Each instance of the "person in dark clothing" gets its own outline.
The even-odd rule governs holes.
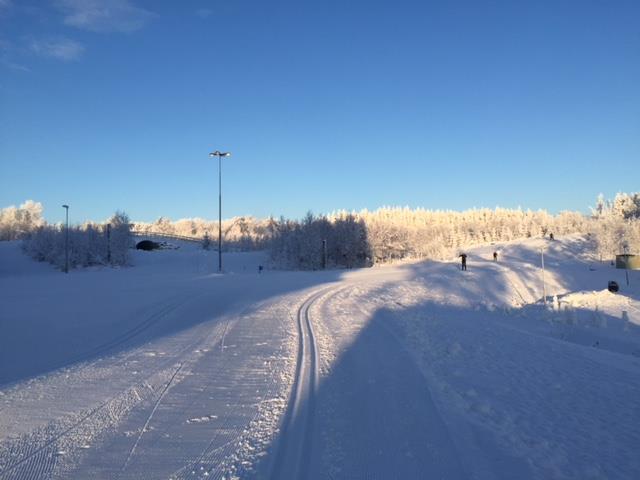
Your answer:
[[[555,234],[551,233],[549,235],[550,240],[554,240],[554,235]]]
[[[495,251],[494,250],[493,255],[494,262],[497,262],[498,260],[498,253],[499,252]]]
[[[466,260],[467,262],[467,255],[464,253],[463,253],[459,255],[461,258],[461,270],[466,271],[467,269],[467,265]]]

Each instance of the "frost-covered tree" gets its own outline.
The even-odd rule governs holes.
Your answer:
[[[46,261],[62,269],[65,263],[65,241],[68,233],[69,245],[69,264],[71,269],[79,266],[102,265],[127,265],[129,261],[129,252],[132,245],[129,218],[124,212],[117,212],[104,224],[97,224],[90,222],[76,226],[70,226],[68,232],[64,225],[43,225],[37,228],[24,238],[23,245],[24,251],[35,259],[41,261]]]
[[[618,193],[613,201],[612,210],[614,215],[619,216],[626,220],[640,219],[640,193],[634,193],[630,194],[622,193]]]
[[[298,222],[287,220],[283,218],[275,225],[271,247],[271,257],[274,263],[283,267],[315,270],[323,267],[325,251],[322,246],[326,246],[327,267],[342,267],[349,268],[367,266],[371,265],[371,253],[368,237],[367,229],[363,221],[358,219],[352,214],[342,212],[329,218],[324,216],[315,217],[312,213],[308,213],[302,221]]]
[[[542,236],[552,233],[561,235],[579,232],[586,233],[590,220],[577,212],[562,212],[554,217],[543,210],[537,211],[514,209],[472,209],[461,212],[451,211],[437,211],[396,207],[384,207],[374,211],[363,210],[359,212],[335,212],[325,217],[308,215],[302,221],[281,220],[273,230],[271,252],[274,263],[289,267],[313,269],[318,267],[321,257],[322,239],[326,239],[330,265],[347,267],[380,262],[391,262],[402,259],[445,258],[459,249],[486,243]]]
[[[597,251],[601,259],[612,260],[616,254],[626,252],[639,254],[640,250],[640,199],[640,193],[617,193],[613,201],[605,200],[602,194],[598,196],[596,207],[592,209],[592,218],[591,233],[595,235]]]
[[[111,256],[111,264],[116,265],[127,265],[129,262],[129,253],[132,246],[131,223],[127,214],[122,211],[118,211],[107,221],[111,226],[110,243],[109,247]]]
[[[18,207],[12,206],[0,210],[0,240],[13,240],[22,238],[45,224],[42,216],[43,208],[41,203],[28,200]]]

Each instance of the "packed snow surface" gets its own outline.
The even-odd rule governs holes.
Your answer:
[[[267,261],[263,252],[224,254],[224,274],[217,274],[217,254],[187,243],[174,250],[133,253],[132,267],[83,269],[64,274],[23,255],[17,242],[0,242],[0,479],[283,478],[336,479],[378,478],[507,479],[640,479],[640,276],[594,260],[588,238],[569,237],[554,240],[538,239],[468,249],[468,271],[461,271],[458,258],[365,269],[313,272],[257,271]],[[606,290],[611,279],[619,283],[618,294]],[[544,287],[541,254],[545,260]]]

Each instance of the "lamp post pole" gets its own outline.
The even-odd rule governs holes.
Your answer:
[[[62,205],[62,206],[66,211],[65,234],[65,273],[68,273],[69,261],[69,252],[68,248],[69,232],[69,205]]]
[[[218,248],[218,260],[219,272],[222,273],[222,229],[221,225],[222,207],[221,179],[221,158],[226,157],[232,156],[230,152],[221,152],[217,150],[214,152],[209,153],[209,157],[218,157],[219,161],[219,225]]]

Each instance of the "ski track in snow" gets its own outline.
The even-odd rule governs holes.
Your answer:
[[[310,315],[310,310],[313,305],[329,293],[333,289],[329,288],[313,294],[307,298],[297,311],[296,322],[299,341],[296,365],[296,371],[288,404],[288,409],[282,422],[280,443],[276,448],[275,458],[270,475],[270,479],[289,478],[307,478],[307,470],[312,448],[310,432],[314,429],[315,406],[319,372],[318,348]]]
[[[126,468],[134,454],[137,447],[143,435],[147,430],[149,424],[152,420],[153,416],[165,395],[175,378],[182,368],[183,364],[181,363],[171,377],[161,392],[151,411],[136,440],[129,452],[125,461],[122,467],[121,472],[125,472]]]
[[[181,268],[181,254],[189,258],[186,275],[157,283],[180,288],[138,308],[134,326],[119,325],[112,335],[59,359],[61,368],[0,387],[0,480],[57,478],[282,479],[420,478],[519,479],[621,479],[640,478],[639,434],[640,362],[640,292],[637,272],[630,272],[632,287],[625,286],[618,271],[592,261],[583,240],[570,238],[554,242],[538,239],[470,249],[467,272],[461,272],[457,262],[427,262],[326,275],[322,273],[231,276],[223,281],[237,283],[237,292],[210,297],[211,288],[220,285],[224,277],[207,276],[196,252],[166,252],[173,268]],[[270,287],[274,293],[206,315],[219,302],[243,300],[244,278],[256,288]],[[545,249],[547,306],[543,305],[539,249]],[[161,257],[145,256],[152,274],[168,269]],[[619,295],[603,290],[610,279],[617,279],[623,289]],[[194,273],[202,282],[194,289],[189,282]],[[500,248],[500,262],[490,261],[495,248]],[[277,281],[299,286],[278,289]],[[203,321],[182,323],[196,314]]]

